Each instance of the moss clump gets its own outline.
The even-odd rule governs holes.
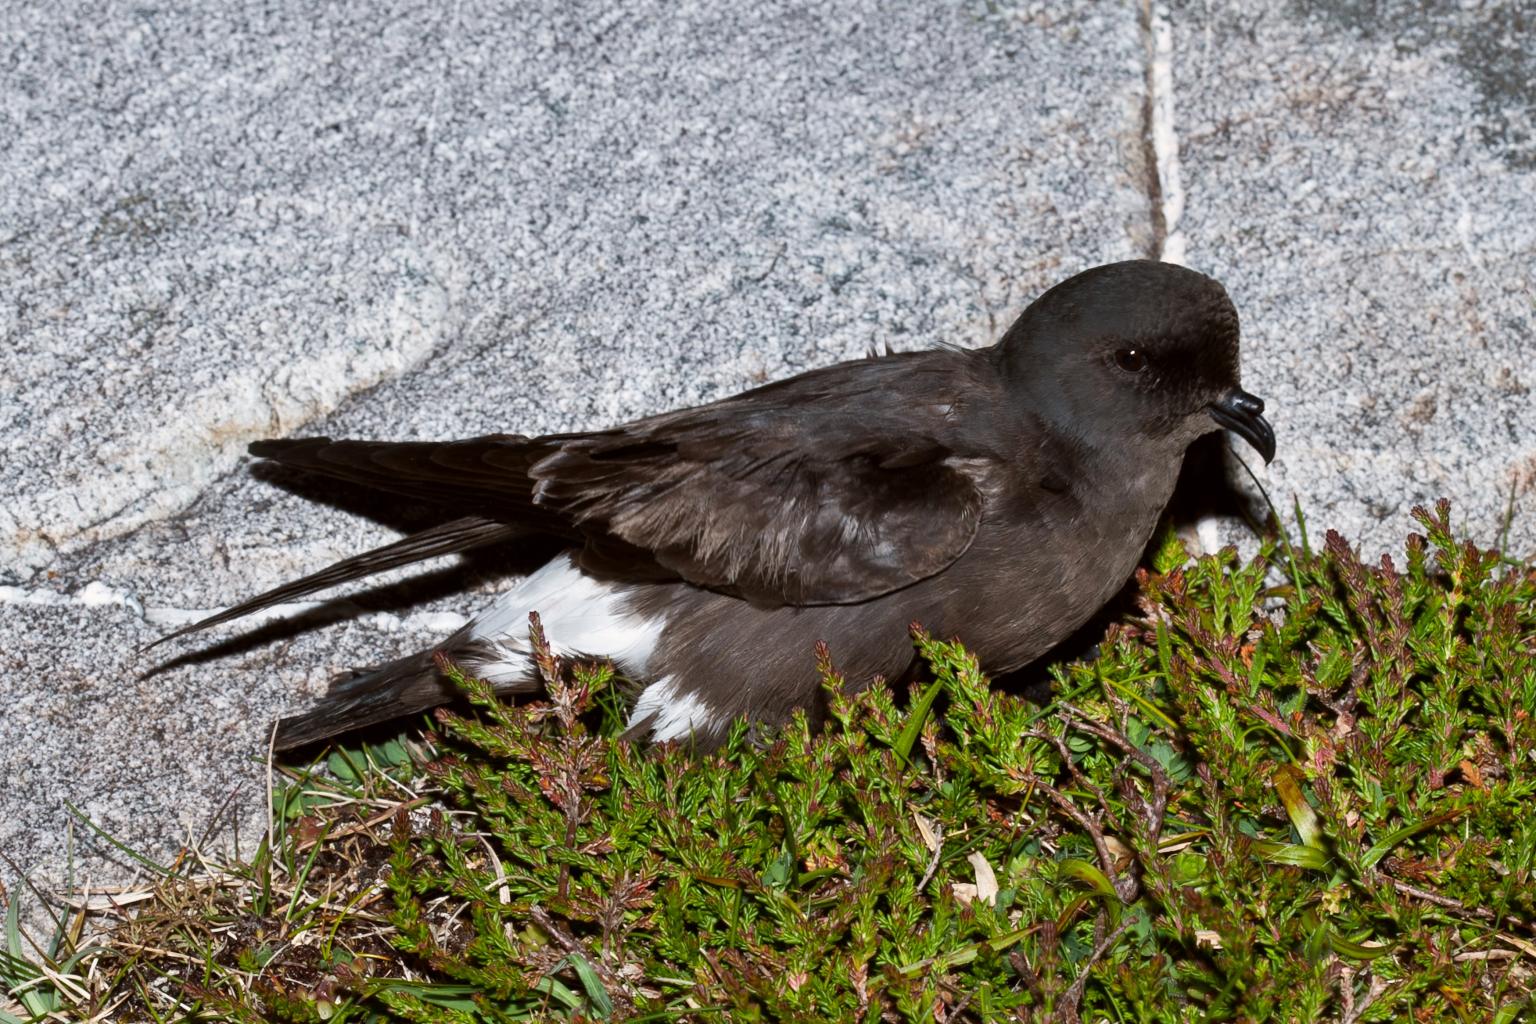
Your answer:
[[[315,1019],[994,1020],[1514,1020],[1531,1012],[1536,932],[1536,573],[1453,539],[1445,506],[1419,515],[1404,564],[1365,564],[1334,534],[1321,552],[1266,553],[1247,565],[1228,553],[1141,577],[1140,615],[1111,629],[1096,659],[1057,668],[1057,700],[1043,708],[991,688],[963,647],[918,632],[914,639],[933,676],[900,703],[882,686],[852,696],[825,658],[828,720],[818,733],[798,721],[763,744],[739,728],[719,752],[639,748],[613,739],[623,722],[607,668],[542,658],[549,698],[509,707],[467,679],[473,714],[442,714],[436,752],[420,766],[378,771],[366,750],[344,761],[341,781],[295,784],[282,798],[287,821],[261,870],[228,871],[216,896],[164,915],[150,944],[143,913],[96,962],[95,1007],[121,995],[145,1017],[176,1002],[211,1017]],[[198,914],[230,926],[189,928]]]

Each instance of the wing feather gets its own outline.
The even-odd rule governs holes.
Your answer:
[[[997,458],[971,449],[954,425],[954,412],[986,391],[990,376],[972,372],[977,353],[938,350],[830,366],[709,405],[641,420],[612,430],[531,438],[498,434],[464,441],[384,443],[317,439],[259,442],[251,452],[300,468],[454,508],[456,512],[535,529],[583,535],[594,549],[633,551],[655,561],[639,570],[654,576],[658,565],[695,584],[735,593],[760,603],[802,605],[858,602],[901,588],[944,569],[966,550],[977,530]]]
[[[268,607],[312,594],[357,579],[443,555],[466,552],[511,538],[520,531],[513,525],[472,517],[467,517],[436,525],[384,546],[346,558],[312,574],[296,579],[160,637],[145,646],[144,651],[174,639],[243,617]]]
[[[652,553],[658,562],[695,584],[727,590],[763,603],[816,604],[859,602],[906,586],[944,569],[967,549],[980,522],[988,461],[964,449],[946,417],[931,410],[954,407],[961,399],[915,406],[902,400],[917,382],[929,389],[961,383],[969,374],[929,374],[930,380],[913,381],[911,370],[925,368],[896,356],[885,363],[903,365],[905,379],[869,372],[871,363],[847,364],[866,371],[850,380],[810,374],[712,406],[661,416],[609,432],[568,437],[530,467],[534,503],[568,516],[585,531],[599,530]],[[923,353],[930,357],[964,358],[951,353]]]

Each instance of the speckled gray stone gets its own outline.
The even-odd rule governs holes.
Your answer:
[[[1294,495],[1315,535],[1336,528],[1371,556],[1401,550],[1413,505],[1450,497],[1459,527],[1486,544],[1496,543],[1509,518],[1509,554],[1536,556],[1536,197],[1536,54],[1529,43],[1536,25],[1529,4],[1491,3],[1450,11],[1392,0],[1260,8],[1245,4],[1182,3],[1174,10],[1176,99],[1188,261],[1225,281],[1245,319],[1245,379],[1270,402],[1281,444],[1267,484],[1289,520]]]
[[[0,790],[0,847],[22,868],[56,880],[62,871],[66,798],[154,857],[168,855],[220,807],[249,834],[260,818],[264,735],[272,716],[319,691],[333,671],[417,647],[478,599],[442,597],[136,678],[159,662],[131,649],[170,626],[390,535],[385,527],[249,477],[241,452],[251,438],[302,432],[421,439],[602,425],[724,394],[872,348],[988,343],[1037,290],[1081,267],[1150,252],[1152,233],[1143,130],[1145,44],[1136,9],[1118,4],[685,4],[167,5],[31,5],[0,19],[0,296],[0,439],[0,645],[9,693],[0,738],[9,785]],[[83,843],[99,882],[115,876],[100,843]]]
[[[986,344],[1038,289],[1086,265],[1153,252],[1177,256],[1227,282],[1244,316],[1247,385],[1270,400],[1281,452],[1266,481],[1283,505],[1295,493],[1315,529],[1334,525],[1373,551],[1399,546],[1410,504],[1448,494],[1473,533],[1493,541],[1514,493],[1513,550],[1536,551],[1532,259],[1536,228],[1531,76],[1508,2],[1444,15],[1407,3],[1356,5],[1142,4],[803,4],[413,5],[168,5],[31,5],[0,17],[0,500],[0,660],[7,710],[0,722],[0,851],[47,882],[63,877],[68,800],[124,840],[162,858],[189,838],[253,836],[261,820],[264,735],[272,717],[320,691],[333,671],[415,649],[485,598],[448,567],[412,591],[383,585],[326,611],[355,621],[216,632],[201,663],[164,667],[133,649],[171,626],[392,535],[386,526],[253,477],[241,453],[251,438],[292,433],[431,438],[602,425],[711,398],[882,345]],[[78,828],[76,857],[98,883],[123,878],[132,868]]]

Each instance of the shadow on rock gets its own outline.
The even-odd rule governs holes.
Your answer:
[[[434,600],[465,593],[487,581],[530,573],[553,557],[562,544],[554,540],[531,538],[476,549],[459,556],[460,562],[433,571],[334,598],[298,614],[269,622],[208,646],[174,656],[147,669],[138,677],[145,680],[175,668],[205,663],[248,652],[273,642],[291,639],[319,628],[374,612],[405,613]],[[473,597],[466,597],[466,614],[478,610]]]

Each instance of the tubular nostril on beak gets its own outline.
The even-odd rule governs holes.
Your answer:
[[[1262,415],[1266,404],[1258,397],[1238,389],[1234,389],[1226,394],[1223,398],[1209,407],[1210,415],[1222,427],[1232,430],[1249,442],[1263,457],[1266,463],[1272,461],[1275,451],[1275,436],[1272,428]]]
[[[1229,398],[1228,403],[1233,410],[1246,415],[1261,415],[1265,409],[1265,404],[1263,400],[1249,393],[1239,390]]]

